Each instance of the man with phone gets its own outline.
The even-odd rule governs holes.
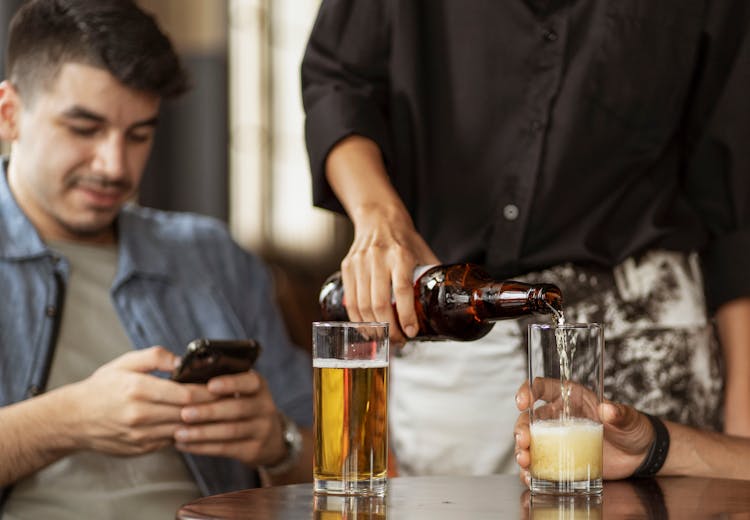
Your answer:
[[[179,505],[204,494],[311,478],[311,387],[309,358],[290,343],[273,300],[270,278],[260,260],[239,248],[222,225],[209,218],[144,209],[132,205],[151,146],[161,101],[186,91],[186,76],[171,44],[153,19],[129,0],[29,0],[12,19],[7,53],[7,80],[0,84],[0,138],[11,143],[10,156],[2,162],[0,178],[0,377],[0,515],[4,518],[121,518],[137,512],[141,518],[170,518]],[[206,384],[185,384],[167,379],[189,342],[197,338],[253,338],[264,347],[254,370],[211,378]]]

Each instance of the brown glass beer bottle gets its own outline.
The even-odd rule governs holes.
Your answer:
[[[562,311],[562,295],[559,288],[551,284],[530,284],[511,280],[499,281],[494,279],[479,265],[463,263],[459,264],[430,266],[416,270],[414,286],[415,308],[420,328],[415,339],[424,340],[450,339],[464,341],[476,340],[486,335],[498,320],[513,318],[532,313],[551,313]],[[340,273],[336,272],[323,283],[319,298],[323,319],[330,321],[347,321],[348,317],[345,305],[345,297]]]

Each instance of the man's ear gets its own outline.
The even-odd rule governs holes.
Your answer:
[[[15,140],[18,136],[18,118],[21,107],[21,99],[16,90],[10,82],[6,80],[0,83],[0,139],[10,142]]]

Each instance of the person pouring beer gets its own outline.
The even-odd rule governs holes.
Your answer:
[[[302,62],[301,75],[314,204],[350,216],[355,238],[341,266],[349,319],[393,322],[394,340],[404,341],[418,333],[412,286],[416,266],[477,262],[496,279],[552,283],[562,288],[567,321],[606,323],[605,340],[613,355],[605,359],[605,396],[671,420],[739,435],[750,435],[750,283],[743,262],[750,253],[750,147],[750,110],[745,93],[750,66],[750,10],[743,0],[707,3],[700,0],[643,3],[593,0],[519,0],[508,2],[448,2],[323,0]],[[501,443],[515,421],[514,386],[525,377],[525,320],[496,323],[491,333],[474,343],[408,343],[392,361],[391,440],[403,474],[511,472],[515,467],[513,442]]]

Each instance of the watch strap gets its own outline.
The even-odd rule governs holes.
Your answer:
[[[297,462],[302,450],[302,436],[296,424],[284,414],[279,413],[282,429],[282,434],[286,450],[286,456],[278,462],[272,465],[265,465],[261,467],[269,476],[277,476],[288,472]]]

